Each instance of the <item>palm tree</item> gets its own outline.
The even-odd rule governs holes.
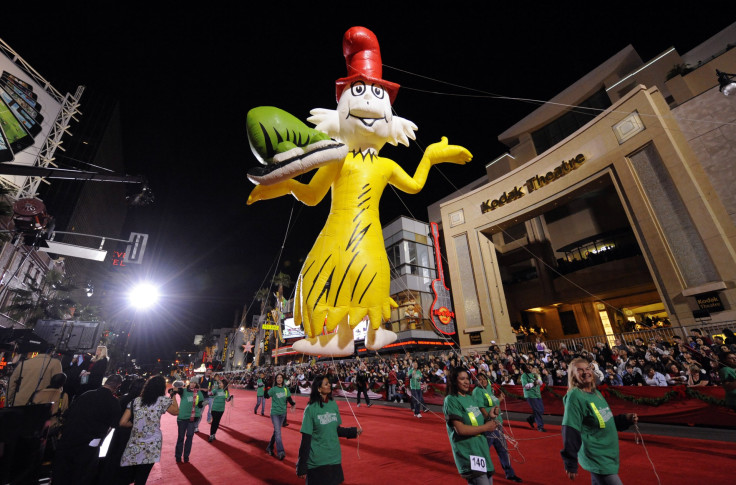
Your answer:
[[[267,310],[267,305],[270,294],[269,288],[260,288],[254,296],[254,300],[261,302],[260,316],[263,317]]]
[[[278,286],[278,297],[277,306],[281,307],[280,306],[283,300],[283,291],[284,287],[291,287],[292,283],[293,283],[291,278],[289,275],[282,272],[279,272],[274,278],[272,282],[273,284]]]

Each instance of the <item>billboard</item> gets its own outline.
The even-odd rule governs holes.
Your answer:
[[[0,49],[0,162],[10,162],[23,165],[33,165],[47,138],[61,109],[61,103],[58,98],[50,93],[21,67],[10,59],[4,49]],[[14,186],[23,187],[27,176],[0,175],[4,179]]]

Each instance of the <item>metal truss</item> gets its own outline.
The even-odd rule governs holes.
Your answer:
[[[61,109],[32,166],[45,168],[50,166],[58,167],[53,161],[56,148],[63,150],[61,146],[64,133],[71,135],[68,130],[71,120],[76,120],[73,115],[80,114],[79,101],[84,90],[84,86],[78,86],[75,95],[68,93],[64,96],[57,90],[23,59],[6,43],[0,38],[0,49],[8,58],[28,75],[47,93],[61,104]],[[21,187],[13,187],[16,191],[14,195],[15,199],[34,197],[38,194],[38,187],[42,181],[48,183],[43,177],[27,177]]]

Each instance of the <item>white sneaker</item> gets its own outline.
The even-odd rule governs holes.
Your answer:
[[[422,414],[420,413],[415,416],[418,418],[422,418]]]
[[[358,403],[357,406],[358,407],[360,407],[362,405]]]

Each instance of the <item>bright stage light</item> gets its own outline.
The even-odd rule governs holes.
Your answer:
[[[129,294],[129,300],[130,304],[140,309],[148,308],[156,304],[159,299],[159,292],[158,288],[150,283],[141,283],[132,289]]]

